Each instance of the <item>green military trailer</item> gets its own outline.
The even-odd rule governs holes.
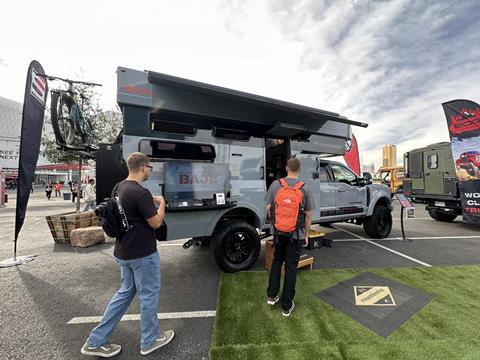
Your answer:
[[[420,202],[426,204],[426,209],[431,217],[437,221],[448,222],[452,222],[458,215],[462,215],[462,210],[458,187],[454,162],[450,142],[440,142],[420,148],[414,149],[404,154],[405,179],[403,183],[403,191],[416,202]]]

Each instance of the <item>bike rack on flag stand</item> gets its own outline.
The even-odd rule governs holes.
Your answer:
[[[401,212],[400,216],[401,224],[402,237],[403,241],[413,241],[412,239],[408,239],[405,235],[404,223],[403,219],[404,215],[404,209],[407,209],[407,217],[411,217],[408,213],[410,209],[414,209],[414,207],[410,201],[406,196],[405,194],[401,193],[396,193],[395,196],[399,202],[401,206]]]

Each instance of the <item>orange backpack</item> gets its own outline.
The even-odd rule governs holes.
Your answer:
[[[278,180],[282,186],[278,191],[275,197],[274,203],[275,205],[275,220],[274,225],[275,229],[283,233],[291,233],[298,229],[299,217],[303,195],[301,188],[304,184],[304,182],[298,182],[292,187],[290,187],[284,178]]]

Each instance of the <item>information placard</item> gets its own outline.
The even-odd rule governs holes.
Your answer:
[[[402,193],[396,193],[395,196],[403,208],[412,208],[414,207],[408,198]]]

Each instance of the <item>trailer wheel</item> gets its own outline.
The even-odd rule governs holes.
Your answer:
[[[392,228],[392,217],[391,212],[386,206],[382,205],[376,205],[371,216],[365,218],[363,225],[365,231],[370,237],[375,238],[383,238],[387,237],[390,233]]]
[[[468,174],[472,176],[477,177],[479,173],[479,168],[475,166],[472,162],[469,162],[467,166],[467,170]]]
[[[213,250],[215,259],[218,266],[225,272],[233,272],[246,270],[252,267],[256,262],[260,252],[261,245],[259,236],[255,228],[250,224],[244,221],[238,220],[233,220],[221,224],[215,232],[213,238]]]
[[[453,214],[449,214],[444,212],[439,211],[436,209],[428,209],[428,212],[429,214],[434,220],[442,222],[452,222],[456,219],[457,215]]]

